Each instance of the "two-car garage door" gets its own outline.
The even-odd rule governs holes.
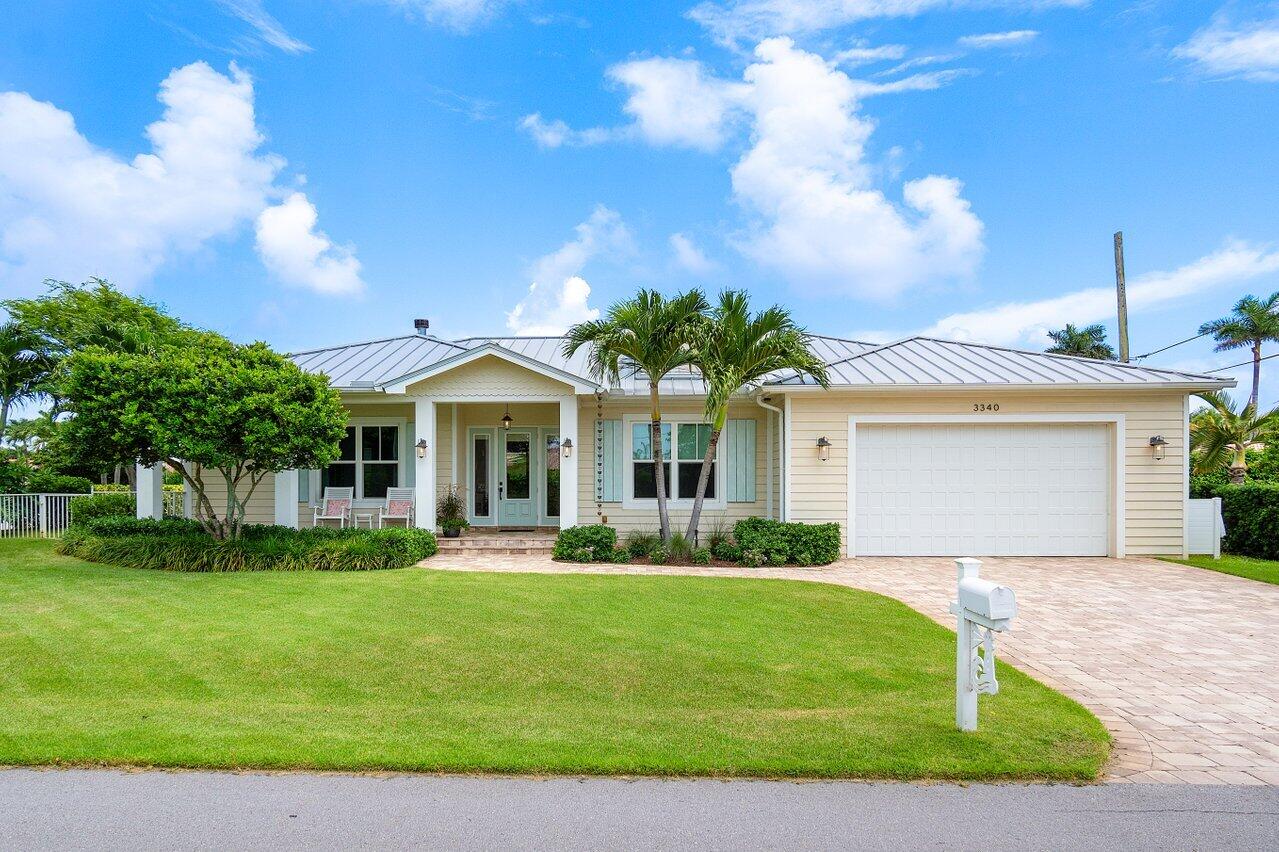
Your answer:
[[[857,423],[853,429],[853,542],[855,555],[965,555],[1104,556],[1109,552],[1110,500],[1109,428],[1104,424],[895,424]]]

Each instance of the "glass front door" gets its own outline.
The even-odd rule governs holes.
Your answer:
[[[470,499],[469,504],[470,520],[472,524],[488,525],[493,523],[491,460],[492,435],[488,433],[474,433],[471,437],[469,464],[469,472]]]
[[[536,473],[537,465],[534,453],[533,432],[510,430],[502,432],[503,453],[500,464],[500,476],[498,484],[498,524],[504,526],[537,526]]]

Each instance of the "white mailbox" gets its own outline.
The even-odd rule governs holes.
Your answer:
[[[1009,621],[1017,615],[1016,596],[1010,588],[990,581],[971,576],[960,579],[958,585],[958,603],[962,609],[992,621]]]
[[[949,609],[957,618],[956,699],[956,724],[963,731],[975,731],[977,724],[978,694],[997,694],[999,686],[996,676],[995,633],[1008,631],[1017,612],[1016,596],[1009,587],[979,578],[981,562],[971,558],[956,559],[958,574],[956,599]]]

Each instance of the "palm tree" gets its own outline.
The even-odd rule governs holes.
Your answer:
[[[1231,316],[1205,323],[1199,329],[1199,334],[1212,334],[1217,343],[1214,351],[1223,352],[1247,347],[1251,350],[1253,365],[1253,381],[1250,403],[1255,408],[1258,403],[1263,342],[1279,341],[1279,292],[1275,292],[1266,299],[1262,300],[1250,295],[1243,298],[1235,305]]]
[[[45,339],[18,323],[10,322],[0,326],[0,439],[4,434],[11,408],[17,404],[35,399],[44,394],[44,384],[50,375],[51,363]]]
[[[698,289],[669,299],[652,290],[641,290],[634,298],[611,305],[604,318],[578,324],[569,329],[564,347],[565,354],[570,356],[583,346],[589,346],[589,365],[592,373],[602,381],[616,383],[624,372],[630,375],[643,375],[648,383],[651,413],[651,439],[656,493],[662,541],[670,540],[670,523],[667,502],[665,464],[663,449],[659,382],[672,371],[690,365],[694,354],[689,342],[692,327],[701,321],[709,307],[704,295]]]
[[[1228,467],[1231,484],[1244,483],[1247,473],[1246,451],[1252,446],[1279,438],[1279,406],[1259,416],[1254,404],[1250,402],[1240,411],[1235,411],[1235,403],[1228,394],[1219,391],[1198,394],[1210,407],[1194,414],[1190,422],[1191,445],[1194,472],[1201,474],[1209,473],[1223,466]]]
[[[1105,327],[1098,323],[1081,329],[1068,323],[1063,330],[1048,332],[1054,345],[1045,350],[1049,353],[1067,355],[1113,361],[1117,359],[1113,349],[1105,340],[1106,334]]]
[[[811,352],[809,335],[794,322],[787,309],[775,306],[751,316],[748,293],[741,291],[724,291],[706,323],[697,328],[695,364],[701,372],[707,387],[705,416],[711,427],[708,445],[705,451],[686,537],[691,541],[696,533],[716,450],[727,419],[729,401],[744,387],[758,382],[779,371],[794,371],[812,376],[822,387],[830,387],[824,362]]]

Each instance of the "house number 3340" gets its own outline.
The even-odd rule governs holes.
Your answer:
[[[999,403],[973,403],[973,412],[998,412],[1000,409]]]

